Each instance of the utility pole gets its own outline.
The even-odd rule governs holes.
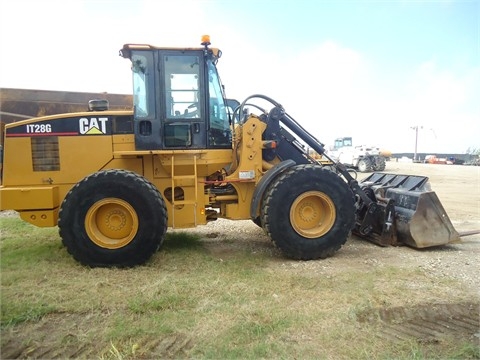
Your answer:
[[[420,128],[418,125],[411,127],[411,129],[415,130],[415,148],[413,160],[415,162],[417,159],[417,154],[418,136],[418,130],[423,128],[423,126],[420,126]]]

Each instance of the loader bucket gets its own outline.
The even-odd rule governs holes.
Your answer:
[[[358,184],[366,191],[375,195],[374,209],[382,215],[375,215],[375,220],[360,219],[362,223],[370,223],[370,226],[359,226],[355,233],[381,245],[395,245],[404,244],[416,248],[423,248],[460,242],[460,236],[453,226],[435,191],[431,191],[427,176],[400,175],[381,173],[373,173]],[[384,229],[388,218],[392,218],[388,231]],[[365,217],[369,216],[374,211],[367,211]]]

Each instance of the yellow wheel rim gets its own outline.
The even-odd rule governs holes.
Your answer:
[[[308,238],[317,238],[322,236],[329,232],[335,222],[336,216],[335,206],[330,197],[323,193],[318,191],[310,191],[302,194],[294,201],[290,209],[290,222],[295,231],[302,236]]]
[[[138,231],[139,226],[137,214],[133,207],[125,201],[117,198],[105,198],[93,204],[86,214],[85,223],[85,229],[92,242],[103,248],[112,249],[117,249],[125,246],[133,240]]]

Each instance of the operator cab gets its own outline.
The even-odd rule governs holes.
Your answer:
[[[135,140],[137,150],[231,148],[231,127],[222,85],[215,65],[222,54],[220,50],[208,47],[210,43],[208,36],[203,36],[202,41],[203,48],[160,48],[149,45],[127,44],[120,50],[120,55],[131,60],[132,64]]]
[[[352,138],[350,137],[342,137],[344,138],[339,138],[335,139],[334,144],[334,148],[335,150],[339,149],[343,147],[351,147],[352,145]]]

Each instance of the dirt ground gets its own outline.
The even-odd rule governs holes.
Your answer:
[[[443,277],[448,276],[463,282],[474,293],[479,293],[480,282],[480,234],[461,237],[462,243],[420,250],[415,250],[408,247],[389,247],[383,248],[362,240],[353,235],[334,257],[322,261],[302,262],[286,262],[290,268],[307,268],[312,271],[319,267],[323,269],[330,268],[330,272],[348,267],[358,268],[362,264],[375,264],[379,266],[383,264],[401,265],[407,267],[420,267]],[[419,175],[429,177],[431,189],[436,193],[444,207],[454,227],[459,233],[480,230],[480,167],[474,166],[409,163],[389,161],[384,172],[399,174]],[[218,220],[203,227],[198,228],[193,231],[209,237],[224,236],[231,237],[233,241],[240,236],[253,242],[261,243],[266,239],[260,238],[258,227],[249,221],[234,222],[226,220]],[[228,249],[213,248],[211,251],[228,252]],[[370,174],[358,173],[359,181]]]

